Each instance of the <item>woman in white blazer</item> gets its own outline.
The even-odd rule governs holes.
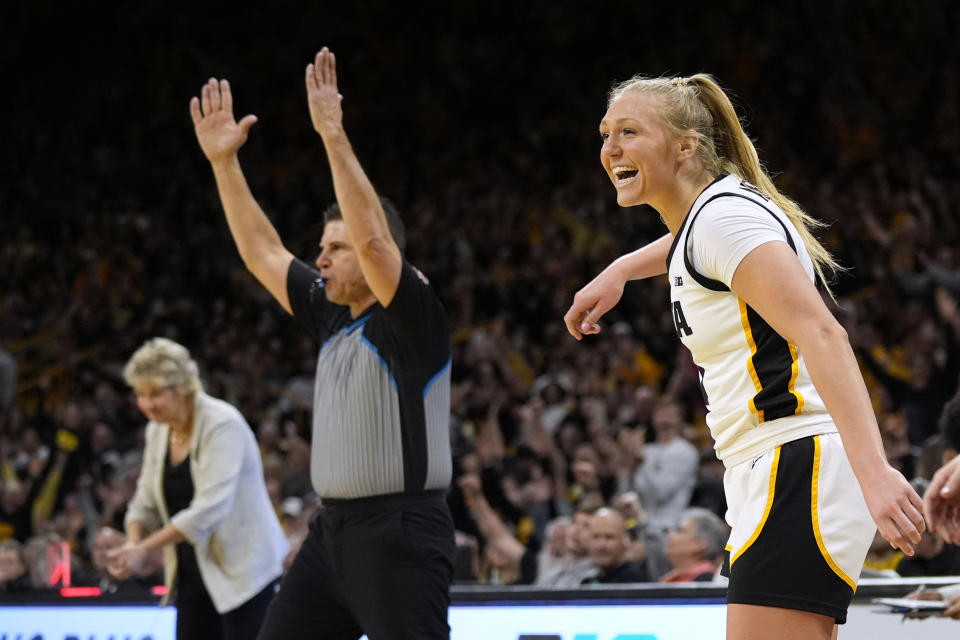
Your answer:
[[[259,452],[253,433],[240,412],[231,405],[203,393],[197,366],[184,346],[160,337],[146,341],[133,355],[124,369],[124,377],[136,393],[138,407],[148,419],[143,463],[136,490],[125,517],[126,544],[110,553],[112,574],[121,578],[130,574],[152,548],[164,547],[165,586],[176,596],[178,640],[221,638],[226,640],[255,639],[282,571],[288,544],[267,494]]]

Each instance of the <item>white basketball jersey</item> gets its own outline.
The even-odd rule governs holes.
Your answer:
[[[756,247],[771,241],[786,242],[797,255],[812,282],[815,269],[798,232],[782,210],[755,187],[734,176],[721,176],[705,189],[695,201],[674,240],[667,258],[674,323],[679,338],[691,352],[700,373],[702,391],[708,408],[707,420],[718,456],[728,468],[759,455],[767,449],[806,436],[837,431],[811,381],[799,349],[775,332],[758,314],[729,289],[732,277],[741,260]]]

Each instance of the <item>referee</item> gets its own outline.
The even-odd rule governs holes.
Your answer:
[[[337,203],[327,210],[316,268],[299,261],[287,250],[250,191],[236,155],[257,117],[234,118],[228,81],[211,79],[189,105],[199,143],[211,164],[230,230],[246,266],[288,312],[312,333],[319,344],[314,400],[311,477],[323,504],[267,615],[259,638],[357,638],[365,633],[371,640],[450,638],[447,618],[454,546],[453,525],[444,498],[452,475],[448,431],[450,383],[449,329],[441,304],[422,274],[403,259],[403,227],[391,204],[380,200],[358,161],[343,128],[334,54],[324,47],[305,71],[312,124],[323,140],[332,173]]]

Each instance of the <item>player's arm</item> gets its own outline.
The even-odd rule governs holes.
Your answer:
[[[316,56],[315,61],[307,66],[305,79],[310,113],[314,128],[322,138],[330,166],[335,193],[349,237],[357,253],[362,272],[375,297],[385,308],[392,301],[399,285],[402,268],[402,256],[391,234],[379,198],[358,160],[343,127],[341,102],[342,98],[337,89],[336,64],[334,54],[325,47]]]
[[[763,318],[780,335],[799,348],[815,386],[837,426],[850,462],[862,489],[871,514],[884,538],[911,556],[924,528],[921,500],[900,473],[888,464],[869,397],[846,333],[829,311],[792,250],[784,242],[765,242],[749,252],[737,266],[731,282],[731,289]]]
[[[283,245],[275,229],[252,195],[239,162],[238,151],[246,140],[250,128],[257,120],[256,116],[246,115],[239,123],[234,119],[230,86],[226,80],[211,79],[203,86],[201,98],[193,97],[190,103],[190,111],[198,141],[213,170],[220,198],[232,236],[246,266],[289,314],[291,309],[287,291],[287,274],[293,256]]]
[[[578,291],[570,308],[564,316],[564,322],[569,333],[579,341],[583,335],[599,333],[600,328],[597,323],[602,316],[620,301],[626,281],[647,278],[667,273],[666,259],[674,236],[669,233],[631,253],[623,255],[608,266],[588,284]]]

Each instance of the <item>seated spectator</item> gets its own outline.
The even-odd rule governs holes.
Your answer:
[[[564,541],[564,553],[562,561],[538,573],[535,585],[540,587],[561,588],[576,587],[586,580],[596,575],[598,571],[590,555],[589,547],[591,532],[590,524],[594,513],[600,508],[597,503],[586,502],[581,505],[572,517]]]
[[[599,572],[596,576],[585,579],[581,584],[604,584],[645,582],[648,578],[644,569],[627,561],[626,556],[630,541],[623,516],[614,509],[602,508],[594,514],[590,522],[590,555]]]
[[[0,593],[12,593],[29,591],[31,587],[28,574],[26,561],[24,557],[22,544],[18,540],[11,539],[0,544]]]
[[[707,509],[696,507],[685,510],[679,524],[668,534],[665,552],[674,568],[661,578],[660,582],[705,582],[713,580],[723,560],[724,547],[729,534],[726,526],[720,518]]]

